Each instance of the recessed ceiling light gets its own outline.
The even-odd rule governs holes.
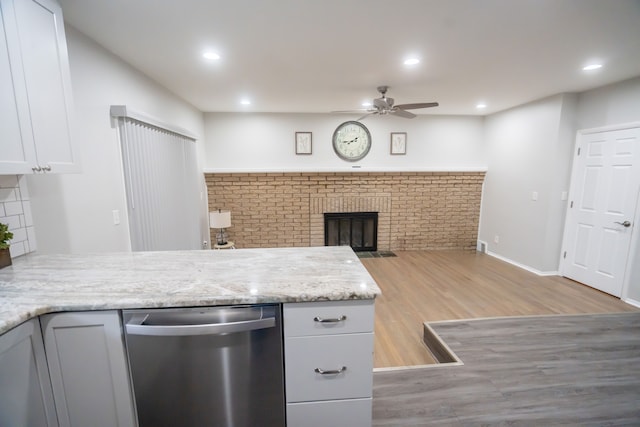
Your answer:
[[[251,105],[251,101],[248,99],[243,99],[239,102],[243,105]]]
[[[420,61],[418,58],[412,57],[414,58],[409,58],[404,61],[404,65],[415,65],[421,62]]]
[[[205,51],[202,55],[205,59],[212,60],[216,60],[220,59],[220,55],[212,51]]]
[[[582,68],[583,71],[591,71],[596,70],[602,68],[602,64],[596,63],[585,66],[585,67]]]
[[[368,101],[365,101],[361,103],[362,107],[368,107],[372,106],[372,103]]]
[[[483,103],[478,103],[476,106],[477,109],[483,109],[487,107],[487,105]]]

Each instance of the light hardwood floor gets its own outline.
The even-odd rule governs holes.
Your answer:
[[[397,257],[379,258],[362,258],[362,262],[381,288],[383,294],[376,299],[374,364],[376,368],[411,366],[435,363],[422,341],[424,321],[430,321],[507,316],[562,314],[616,313],[640,310],[613,297],[586,286],[558,276],[539,276],[487,255],[474,252],[444,251],[398,251]]]

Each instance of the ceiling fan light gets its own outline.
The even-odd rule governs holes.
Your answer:
[[[596,70],[602,68],[602,64],[597,63],[593,63],[583,67],[582,70],[585,71],[591,71]]]

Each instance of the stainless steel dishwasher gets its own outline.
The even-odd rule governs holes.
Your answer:
[[[211,426],[231,427],[258,426],[285,426],[285,415],[281,312],[280,304],[266,305],[232,306],[176,309],[125,310],[123,314],[126,327],[126,341],[138,419],[140,427]]]

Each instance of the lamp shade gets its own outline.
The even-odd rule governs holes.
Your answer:
[[[212,211],[209,216],[210,222],[210,228],[227,228],[231,226],[231,220],[230,211],[225,211],[220,210],[216,211]]]

